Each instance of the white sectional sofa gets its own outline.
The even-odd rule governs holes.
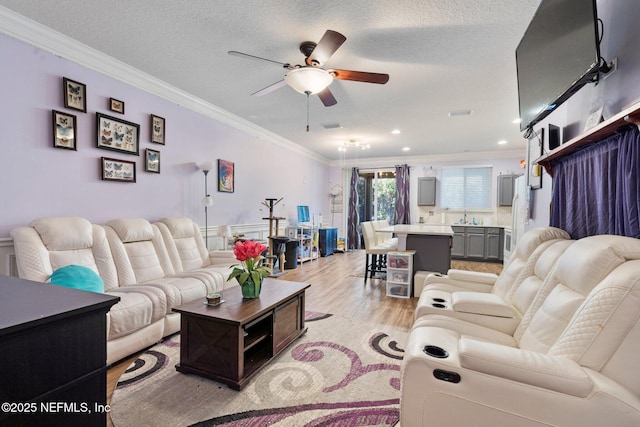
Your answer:
[[[226,281],[235,259],[227,256],[221,258],[225,261],[215,263],[209,259],[197,225],[187,218],[172,218],[156,224],[140,218],[115,219],[102,226],[78,217],[52,217],[33,221],[30,225],[12,230],[19,277],[46,283],[57,270],[70,265],[83,266],[97,273],[104,283],[104,292],[121,298],[112,308],[107,316],[107,364],[111,364],[157,342],[163,337],[178,331],[180,327],[179,314],[172,312],[172,308],[183,303],[199,299],[204,300],[207,293],[217,291],[237,284],[236,280]]]
[[[402,369],[401,420],[402,427],[459,425],[488,426],[582,426],[601,425],[640,426],[640,372],[635,364],[640,350],[640,239],[600,234],[568,243],[551,268],[543,253],[538,260],[542,265],[538,273],[545,271],[542,283],[535,283],[535,295],[513,332],[506,332],[475,322],[473,317],[463,319],[455,314],[426,314],[417,318],[407,341]]]

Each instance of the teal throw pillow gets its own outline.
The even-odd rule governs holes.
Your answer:
[[[104,283],[99,275],[89,268],[78,265],[67,265],[69,266],[62,267],[54,271],[49,281],[51,284],[88,291],[100,293],[104,292]]]

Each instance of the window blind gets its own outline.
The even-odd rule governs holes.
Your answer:
[[[467,167],[465,168],[442,168],[440,199],[441,208],[446,209],[491,209],[491,187],[492,167]]]

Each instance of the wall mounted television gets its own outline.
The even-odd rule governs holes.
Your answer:
[[[600,58],[596,0],[543,0],[539,6],[516,50],[516,59],[521,132],[530,129],[586,84],[597,80]]]

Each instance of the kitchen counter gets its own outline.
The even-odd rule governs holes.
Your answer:
[[[402,251],[407,250],[415,250],[413,266],[413,275],[417,271],[439,272],[445,275],[451,266],[451,251],[452,241],[454,233],[451,226],[445,225],[409,224],[399,224],[376,230],[379,232],[394,232],[398,238],[398,250]]]
[[[398,237],[405,236],[405,237],[409,234],[432,235],[440,235],[453,236],[453,231],[451,227],[452,226],[444,225],[409,224],[399,224],[375,230],[379,232],[394,232]]]

